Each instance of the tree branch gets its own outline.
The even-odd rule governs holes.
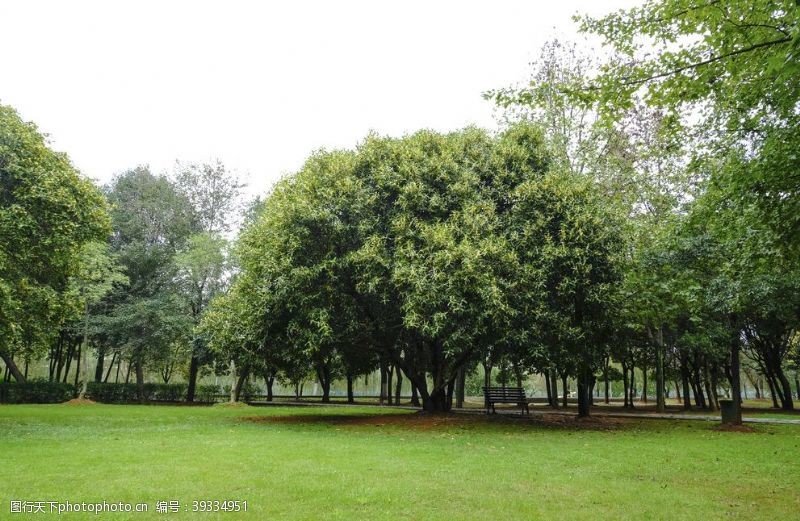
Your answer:
[[[622,80],[621,86],[627,86],[638,85],[677,74],[685,71],[694,69],[738,55],[753,51],[757,49],[790,42],[792,40],[791,36],[778,39],[762,42],[727,53],[712,57],[706,60],[684,66],[665,72],[634,80]],[[597,90],[597,87],[592,88]]]

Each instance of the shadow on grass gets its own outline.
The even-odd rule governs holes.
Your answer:
[[[580,430],[611,431],[642,428],[640,422],[625,419],[602,417],[578,418],[573,416],[538,413],[525,416],[461,414],[433,414],[421,412],[404,414],[300,414],[265,416],[241,416],[240,421],[264,425],[309,425],[347,427],[370,427],[418,431],[491,429],[496,428],[526,430],[554,429],[571,431]]]

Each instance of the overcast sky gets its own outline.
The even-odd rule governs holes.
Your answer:
[[[637,3],[633,0],[451,1],[296,1],[274,2],[216,1],[3,1],[0,5],[0,103],[11,105],[49,135],[54,148],[68,153],[76,166],[88,176],[105,183],[116,173],[143,163],[157,172],[171,168],[175,160],[200,161],[216,158],[247,176],[251,193],[263,193],[279,176],[298,169],[312,150],[355,146],[370,130],[396,136],[425,127],[447,132],[473,123],[493,130],[492,105],[481,98],[481,92],[525,79],[540,46],[552,36],[578,38],[571,17],[575,12],[599,14]]]

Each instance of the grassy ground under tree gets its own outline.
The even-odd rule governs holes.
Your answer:
[[[790,519],[800,511],[800,427],[789,425],[756,425],[750,433],[717,431],[707,422],[601,419],[584,422],[562,416],[528,420],[477,416],[423,417],[413,412],[371,407],[205,407],[70,405],[0,406],[0,437],[4,451],[4,471],[0,477],[1,518],[8,516],[10,500],[148,502],[149,514],[102,514],[98,519],[565,519],[709,519],[735,517],[745,519]],[[247,513],[191,513],[192,500],[247,500]],[[156,501],[181,500],[181,513],[156,514]],[[74,514],[64,519],[84,519],[88,514]]]

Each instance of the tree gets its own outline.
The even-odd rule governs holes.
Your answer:
[[[192,326],[177,283],[176,253],[185,248],[194,230],[191,209],[188,201],[167,177],[154,175],[145,167],[139,167],[116,176],[106,192],[112,206],[112,221],[115,229],[111,239],[111,250],[125,270],[130,282],[126,288],[113,291],[104,299],[102,316],[98,317],[104,327],[109,342],[128,355],[129,362],[135,367],[137,384],[144,385],[144,368],[162,363],[169,357],[174,342],[181,338],[187,338]]]
[[[124,286],[128,281],[127,277],[122,273],[122,269],[111,254],[107,243],[92,242],[84,245],[79,254],[78,267],[75,274],[70,281],[70,289],[77,295],[77,300],[82,303],[84,316],[83,337],[83,382],[79,397],[84,398],[86,394],[88,382],[88,356],[89,318],[91,306],[95,305],[113,289],[115,285]]]
[[[400,139],[371,137],[355,152],[317,152],[296,175],[282,181],[266,201],[261,218],[245,232],[239,244],[242,272],[236,284],[249,285],[249,292],[238,292],[261,317],[255,338],[263,338],[261,353],[277,353],[285,374],[303,374],[302,367],[314,367],[325,394],[331,378],[340,367],[350,377],[377,362],[383,372],[398,366],[420,393],[426,411],[448,411],[461,369],[487,357],[489,352],[515,354],[515,367],[519,373],[525,349],[538,349],[544,314],[537,305],[550,276],[550,297],[559,317],[558,340],[570,343],[581,368],[590,368],[607,308],[607,287],[615,278],[610,252],[618,235],[610,213],[592,194],[593,182],[566,174],[546,174],[549,164],[540,132],[531,125],[514,125],[496,139],[474,129],[443,135],[425,131]],[[526,319],[533,312],[539,313],[537,322]]]
[[[629,222],[624,228],[626,253],[624,280],[636,276],[638,251],[648,247],[652,237],[664,233],[660,229],[670,216],[680,212],[694,194],[693,179],[685,165],[685,151],[675,131],[676,119],[662,110],[649,107],[638,97],[611,119],[604,116],[595,99],[582,89],[599,70],[600,63],[590,49],[581,49],[576,44],[557,40],[548,41],[543,47],[527,84],[491,91],[485,95],[500,106],[507,121],[531,121],[542,127],[555,169],[591,179],[604,196],[606,205]],[[665,346],[658,343],[668,317],[661,318],[650,309],[661,305],[648,294],[629,293],[629,297],[639,297],[635,306],[624,306],[623,310],[633,311],[627,318],[639,322],[638,328],[650,335],[657,376],[657,409],[663,410],[663,362]],[[549,338],[550,362],[540,359],[538,363],[550,371],[559,359],[563,368],[555,369],[563,375],[569,372],[567,358],[558,352],[554,338]]]
[[[514,216],[517,221],[519,242],[516,247],[525,257],[521,265],[533,267],[541,274],[526,284],[542,288],[540,308],[535,311],[535,333],[541,334],[550,350],[551,358],[566,376],[569,366],[574,369],[578,382],[579,416],[588,416],[593,375],[603,361],[610,334],[619,273],[617,257],[622,245],[620,221],[596,194],[593,183],[570,174],[551,172],[539,179],[522,184],[515,194]],[[527,301],[534,300],[535,294],[521,293]]]
[[[177,287],[187,303],[192,323],[197,326],[208,303],[216,294],[224,289],[228,273],[226,256],[227,242],[224,238],[213,232],[200,232],[190,237],[184,249],[175,255]],[[200,365],[207,363],[208,356],[204,347],[206,340],[202,335],[194,334],[192,340],[191,359],[190,363],[188,401],[193,401],[196,379]]]
[[[213,163],[177,163],[173,177],[177,192],[188,202],[188,209],[194,235],[191,239],[187,250],[179,259],[183,269],[182,276],[193,321],[197,325],[205,306],[217,291],[222,288],[228,274],[225,270],[223,248],[224,236],[236,222],[242,209],[241,200],[243,184],[235,173],[229,171],[218,159]],[[204,347],[206,340],[196,334],[192,341],[187,401],[194,401],[197,376],[201,366],[208,362],[208,354]]]
[[[110,231],[107,205],[101,194],[90,182],[79,175],[65,155],[53,152],[33,124],[23,122],[13,108],[0,105],[0,356],[17,381],[22,382],[26,379],[12,358],[22,343],[28,346],[46,344],[35,340],[56,328],[58,317],[57,309],[63,298],[69,276],[75,271],[77,255],[84,243],[105,240]]]
[[[547,166],[541,151],[541,137],[535,132],[510,135],[503,153],[485,133],[471,129],[443,136],[424,131],[400,140],[371,138],[359,149],[355,173],[366,192],[369,219],[363,227],[362,243],[353,256],[362,294],[381,306],[375,331],[381,357],[390,356],[419,391],[426,411],[448,411],[456,378],[461,367],[488,351],[487,341],[504,342],[502,335],[514,312],[508,302],[516,260],[502,231],[499,211],[509,206],[509,193],[527,172],[538,172]]]

